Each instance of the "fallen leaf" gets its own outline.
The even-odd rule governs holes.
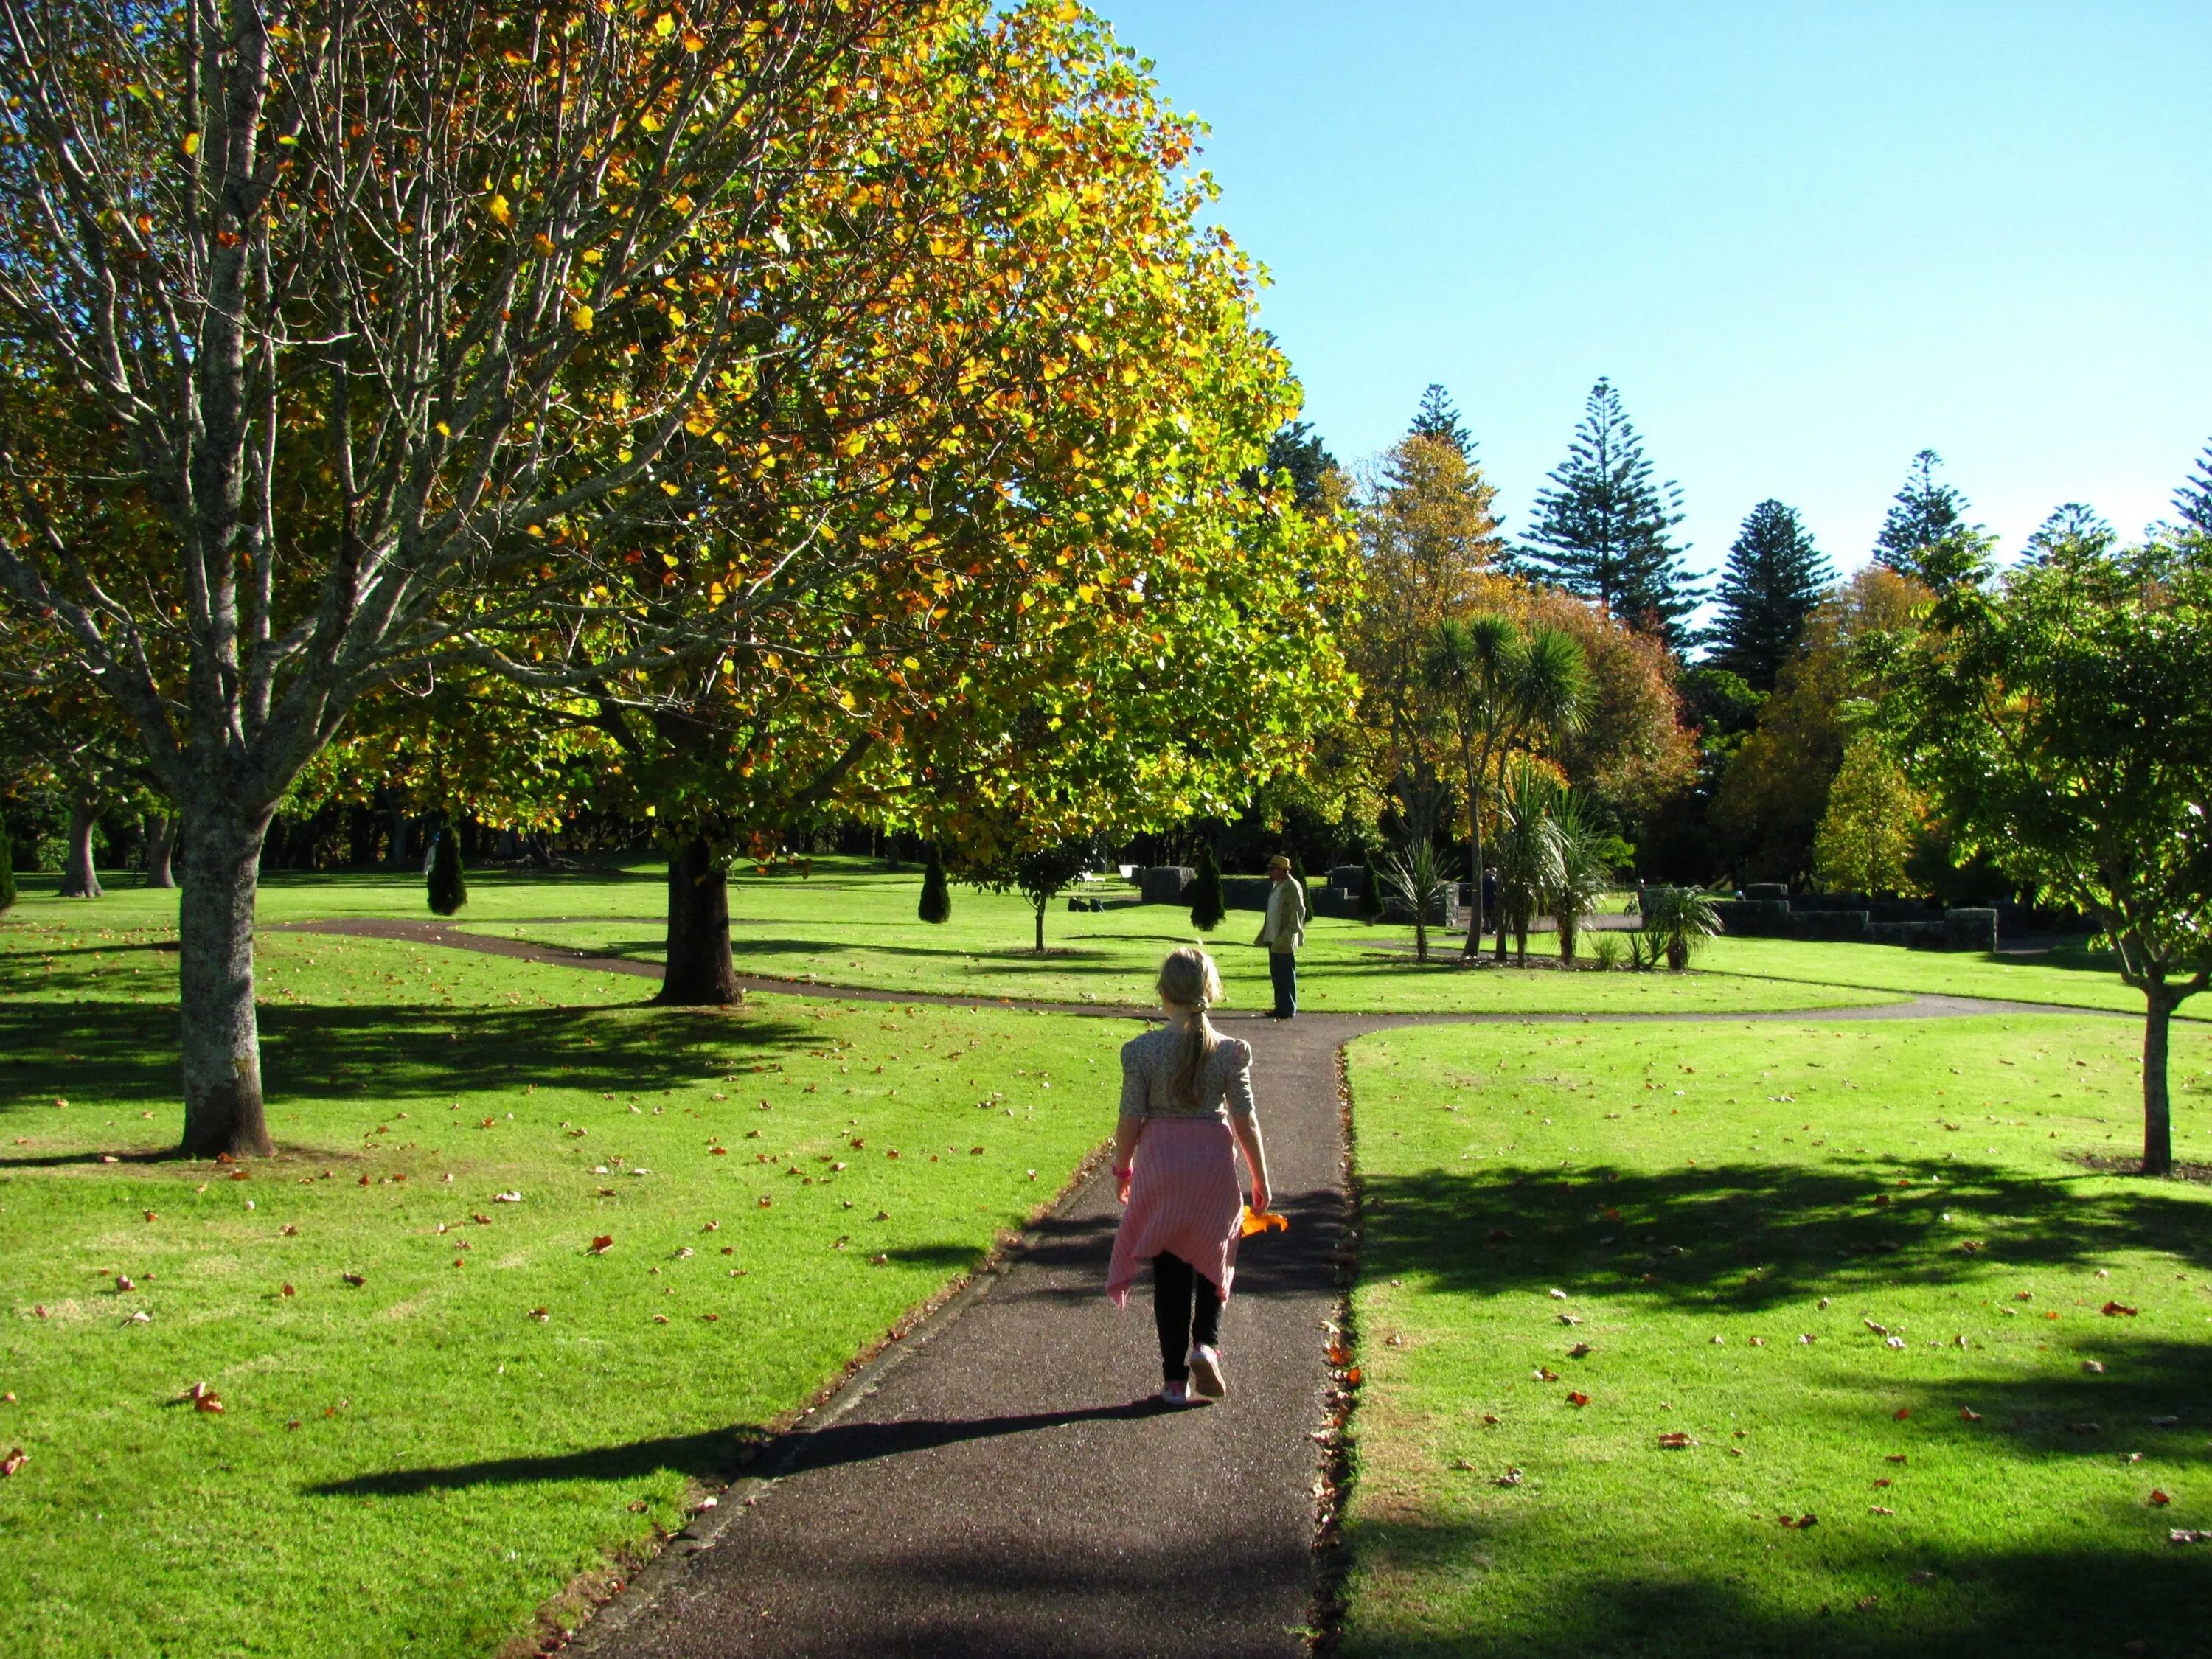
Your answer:
[[[1563,1290],[1556,1287],[1548,1290],[1547,1294],[1551,1298],[1564,1300],[1568,1299],[1568,1293]]]
[[[2177,1528],[2169,1532],[2169,1542],[2174,1545],[2189,1545],[2212,1541],[2212,1529]],[[0,1464],[0,1473],[13,1473],[3,1464]],[[19,1460],[21,1455],[19,1448],[16,1455]]]
[[[1883,1505],[1875,1504],[1869,1506],[1869,1514],[1879,1516],[1891,1516],[1896,1513],[1893,1508]]]
[[[1288,1224],[1285,1216],[1269,1211],[1255,1212],[1248,1205],[1243,1208],[1240,1223],[1241,1236],[1247,1237],[1270,1231],[1286,1231]],[[980,1153],[983,1149],[977,1147],[971,1150]]]
[[[159,1219],[157,1212],[151,1210],[143,1212],[144,1218],[147,1222],[154,1222]]]
[[[1567,1403],[1577,1407],[1586,1407],[1590,1401],[1590,1396],[1580,1391],[1571,1391],[1566,1397]]]
[[[1800,1516],[1794,1517],[1786,1514],[1778,1517],[1778,1524],[1792,1529],[1808,1529],[1818,1523],[1816,1516],[1808,1512]]]
[[[529,1317],[538,1322],[546,1322],[550,1321],[550,1310],[542,1305],[530,1310]]]
[[[288,1282],[282,1285],[280,1291],[280,1296],[288,1297],[292,1297],[295,1294],[295,1285]]]
[[[670,1323],[667,1315],[655,1314],[653,1317],[653,1322],[664,1325]]]
[[[1885,1461],[1893,1464],[1905,1464],[1908,1460],[1908,1455],[1900,1453],[1886,1455]]]
[[[503,1203],[519,1203],[522,1201],[522,1195],[519,1189],[494,1194],[493,1201]]]
[[[1546,1366],[1540,1366],[1532,1372],[1534,1379],[1541,1382],[1554,1382],[1559,1380],[1559,1376]]]
[[[1594,1351],[1590,1344],[1578,1341],[1567,1351],[1569,1358],[1579,1358],[1586,1356]]]
[[[772,1198],[767,1194],[762,1194],[757,1200],[757,1207],[764,1209],[772,1206]]]
[[[2139,1309],[2119,1304],[2116,1301],[2108,1301],[2100,1310],[2104,1316],[2115,1317],[2118,1316],[2135,1317],[2138,1316]]]
[[[2168,1505],[2172,1501],[2169,1494],[2162,1490],[2154,1488],[2146,1501],[2149,1506],[2162,1507]]]
[[[343,1281],[349,1285],[358,1287],[365,1285],[365,1275],[353,1272],[344,1272],[341,1276]]]
[[[611,1249],[614,1241],[610,1234],[593,1237],[589,1247],[590,1253],[596,1255],[604,1255]]]
[[[298,1230],[296,1224],[288,1224],[281,1228],[280,1232],[282,1237],[297,1237]]]
[[[1960,1413],[1961,1420],[1968,1422],[1978,1422],[1984,1419],[1982,1414],[1968,1407],[1962,1407]]]
[[[1492,1484],[1500,1487],[1514,1487],[1523,1483],[1524,1477],[1522,1470],[1516,1467],[1510,1467],[1502,1474],[1495,1478]]]
[[[20,1446],[15,1446],[3,1457],[0,1457],[0,1478],[11,1477],[16,1474],[27,1462],[27,1453]]]
[[[1909,1406],[1899,1406],[1897,1409],[1890,1413],[1890,1420],[1894,1423],[1902,1423],[1907,1418],[1912,1415],[1912,1407]]]
[[[1893,1335],[1885,1338],[1885,1346],[1893,1349],[1902,1349],[1908,1346],[1904,1338]]]
[[[137,1287],[135,1282],[126,1275],[118,1274],[115,1279],[116,1287],[119,1293],[134,1291]]]
[[[1869,1318],[1863,1320],[1866,1328],[1874,1334],[1884,1335],[1889,1334],[1889,1328]]]
[[[2106,1369],[2101,1362],[2094,1359],[2081,1361],[2081,1369],[2086,1374],[2102,1374]]]
[[[1699,1443],[1694,1437],[1684,1431],[1669,1431],[1661,1433],[1657,1438],[1657,1443],[1661,1448],[1672,1449],[1685,1449],[1695,1446]]]

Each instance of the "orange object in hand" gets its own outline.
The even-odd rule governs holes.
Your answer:
[[[1267,1211],[1255,1211],[1247,1205],[1243,1209],[1241,1222],[1241,1235],[1247,1237],[1271,1230],[1285,1231],[1288,1224],[1286,1218],[1281,1214]]]

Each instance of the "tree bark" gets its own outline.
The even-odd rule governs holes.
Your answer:
[[[178,820],[173,815],[149,815],[147,822],[146,840],[146,885],[150,889],[171,890],[177,886],[173,864],[177,839]]]
[[[70,801],[70,840],[58,896],[66,898],[99,898],[105,894],[97,878],[92,848],[92,836],[97,822],[96,800],[82,797]]]
[[[218,810],[190,813],[184,823],[189,875],[179,903],[180,951],[179,975],[185,1120],[181,1152],[187,1157],[267,1156],[272,1150],[264,1115],[254,990],[253,941],[258,860],[269,817],[245,819]]]
[[[2145,986],[2147,1000],[2142,1068],[2144,1136],[2142,1174],[2161,1177],[2171,1174],[2172,1166],[2170,1093],[2168,1084],[2169,1026],[2172,1012],[2177,1000],[2162,983]]]
[[[1035,953],[1042,957],[1046,951],[1044,929],[1045,902],[1039,902],[1035,908]]]
[[[665,963],[663,985],[654,1001],[665,1006],[725,1006],[740,1001],[731,950],[726,868],[705,837],[693,836],[684,842],[670,855]]]

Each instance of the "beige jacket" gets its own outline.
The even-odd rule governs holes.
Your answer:
[[[1256,944],[1267,946],[1271,951],[1294,952],[1303,945],[1307,911],[1302,884],[1293,877],[1273,884]]]

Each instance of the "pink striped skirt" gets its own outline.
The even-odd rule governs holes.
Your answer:
[[[1117,1306],[1122,1305],[1142,1263],[1162,1252],[1173,1253],[1214,1285],[1221,1300],[1227,1301],[1234,1274],[1243,1207],[1235,1139],[1224,1121],[1210,1118],[1154,1118],[1147,1121],[1133,1153],[1130,1199],[1117,1230],[1109,1269],[1107,1291]]]

